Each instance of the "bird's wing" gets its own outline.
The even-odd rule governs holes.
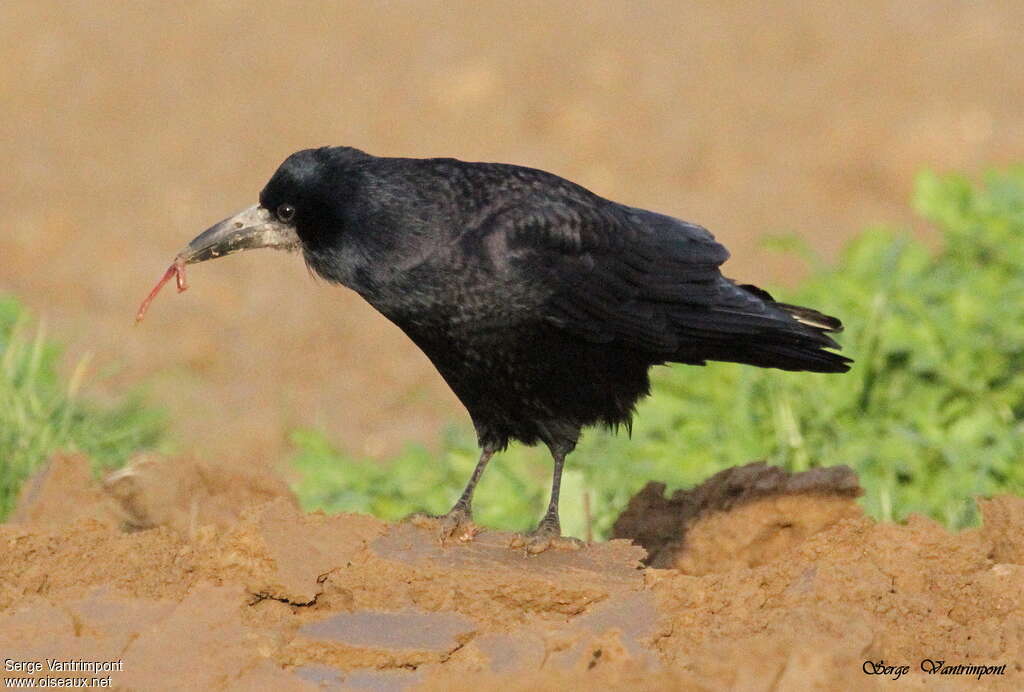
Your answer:
[[[730,255],[705,228],[670,217],[609,202],[598,203],[583,199],[568,199],[505,209],[490,220],[491,252],[500,252],[507,269],[544,292],[541,310],[543,320],[592,342],[607,343],[617,341],[673,359],[702,361],[700,345],[727,344],[739,337],[792,327],[798,333],[801,325],[773,305],[767,294],[740,286],[722,276],[718,268]]]

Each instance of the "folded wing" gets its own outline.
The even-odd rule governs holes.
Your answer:
[[[763,290],[726,279],[718,268],[730,255],[705,228],[670,217],[597,199],[569,198],[509,208],[491,218],[487,232],[501,234],[501,250],[507,253],[507,266],[524,280],[544,288],[542,319],[580,338],[599,343],[615,343],[650,352],[654,359],[700,364],[707,360],[726,360],[794,370],[839,371],[848,369],[849,359],[822,349],[839,347],[827,334],[842,329],[839,321],[813,310],[776,302]]]

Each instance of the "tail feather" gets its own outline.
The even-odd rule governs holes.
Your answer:
[[[832,316],[826,315],[816,310],[810,308],[778,302],[775,302],[775,306],[785,311],[795,318],[798,322],[811,327],[817,328],[829,333],[839,333],[843,331],[843,325],[840,320]]]
[[[769,311],[755,317],[744,311],[731,312],[741,306],[730,306],[721,311],[731,313],[731,321],[744,324],[750,329],[742,336],[735,332],[726,338],[722,338],[729,329],[723,327],[730,322],[719,312],[712,326],[719,333],[704,342],[707,349],[702,356],[711,360],[721,360],[794,371],[831,372],[847,372],[853,360],[826,349],[841,349],[840,345],[828,335],[843,331],[841,320],[810,308],[775,301],[769,293],[755,286],[744,284],[733,284],[748,295],[747,300],[752,296]]]
[[[853,359],[825,349],[818,341],[795,338],[793,333],[764,334],[745,340],[723,339],[710,342],[706,341],[699,346],[690,346],[680,352],[674,359],[680,362],[703,365],[706,360],[733,362],[768,368],[775,368],[790,371],[804,371],[830,373],[847,372]]]
[[[783,343],[762,343],[750,348],[739,350],[735,355],[735,362],[792,371],[803,371],[829,373],[848,372],[853,359],[816,347]]]

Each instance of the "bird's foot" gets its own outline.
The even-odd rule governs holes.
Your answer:
[[[415,513],[406,517],[406,521],[418,527],[432,529],[437,532],[439,542],[443,545],[453,540],[464,543],[472,540],[481,530],[472,520],[472,513],[468,510],[457,506],[444,515],[433,515],[425,513]]]
[[[535,530],[526,534],[517,534],[510,543],[509,547],[515,549],[523,549],[529,555],[539,554],[550,549],[567,550],[577,551],[587,544],[577,538],[561,535],[560,526],[557,521],[544,520]]]

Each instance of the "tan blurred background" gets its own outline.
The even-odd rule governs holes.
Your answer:
[[[286,430],[297,425],[320,425],[350,450],[382,454],[409,440],[433,440],[443,422],[465,416],[425,358],[394,328],[347,291],[311,280],[299,258],[268,252],[239,255],[193,269],[187,294],[162,294],[142,327],[131,326],[136,306],[184,242],[213,222],[251,203],[281,160],[294,149],[347,143],[380,155],[445,156],[522,163],[557,172],[614,199],[695,220],[709,227],[734,252],[726,273],[751,281],[791,282],[795,267],[758,246],[762,234],[795,230],[828,257],[866,223],[911,223],[907,205],[914,173],[924,167],[970,172],[1024,158],[1024,63],[1019,52],[1024,6],[1021,2],[868,1],[855,3],[749,2],[359,2],[329,3],[0,1],[0,290],[20,296],[70,346],[69,359],[93,353],[92,395],[101,397],[144,385],[152,401],[169,408],[181,447],[209,455],[277,460],[287,451]]]

